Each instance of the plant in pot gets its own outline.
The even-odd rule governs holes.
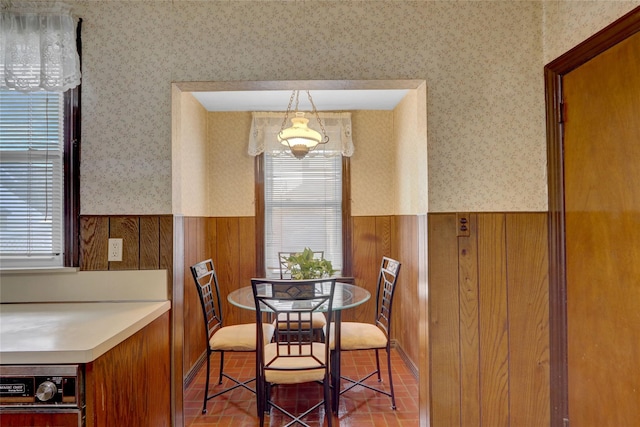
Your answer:
[[[286,260],[288,264],[288,268],[291,272],[291,279],[298,280],[320,278],[329,277],[338,271],[333,269],[331,261],[324,259],[314,257],[313,251],[309,248],[305,248],[302,252],[293,254],[290,255]]]

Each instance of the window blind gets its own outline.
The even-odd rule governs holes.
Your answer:
[[[43,91],[26,93],[8,90],[0,90],[0,259],[2,267],[62,266],[63,230],[63,166],[63,94]]]
[[[325,258],[331,261],[334,269],[342,271],[342,156],[327,157],[321,156],[308,156],[300,160],[292,157],[276,157],[265,153],[264,181],[265,205],[265,263],[268,277],[279,277],[278,251],[299,252],[308,247],[315,251],[324,251]]]

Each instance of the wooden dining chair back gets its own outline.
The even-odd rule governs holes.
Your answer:
[[[391,332],[392,310],[397,280],[401,265],[398,261],[387,257],[383,257],[380,268],[376,288],[376,309],[374,323],[346,322],[341,322],[340,351],[375,350],[376,370],[357,380],[343,376],[340,378],[350,383],[338,395],[345,393],[358,385],[391,397],[392,409],[396,409],[393,385],[391,359]],[[364,381],[377,374],[378,383],[382,381],[380,372],[379,349],[386,349],[389,386],[389,391],[371,386]],[[335,349],[335,335],[332,330],[329,340],[331,349]],[[337,407],[336,401],[333,407]]]
[[[224,373],[224,352],[256,352],[256,327],[255,323],[229,326],[224,326],[223,322],[222,307],[217,276],[212,259],[208,259],[197,263],[190,268],[199,296],[203,315],[207,346],[206,365],[207,369],[202,414],[207,413],[207,401],[235,389],[241,387],[255,393],[255,390],[248,386],[255,378],[241,381]],[[223,376],[235,384],[209,396],[211,362],[211,358],[214,353],[220,353],[220,360],[218,384],[222,384]],[[261,325],[263,332],[262,337],[265,342],[271,341],[274,330],[273,325]]]
[[[258,379],[256,385],[260,426],[264,426],[264,415],[273,407],[290,417],[293,421],[289,425],[297,423],[307,426],[302,419],[315,409],[324,404],[328,425],[332,425],[330,404],[329,349],[327,344],[312,340],[314,332],[309,322],[304,320],[315,313],[325,313],[329,321],[333,315],[333,301],[336,279],[290,280],[252,279],[252,284],[258,329],[264,325],[266,314],[273,314],[280,320],[275,323],[275,333],[273,342],[264,342],[258,336],[257,361]],[[293,414],[271,400],[271,387],[275,385],[307,383],[320,381],[323,385],[323,399],[299,415]],[[326,326],[330,329],[330,321]]]

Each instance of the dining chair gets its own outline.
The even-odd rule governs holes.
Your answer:
[[[213,261],[210,259],[200,262],[190,267],[200,299],[202,309],[207,346],[206,368],[207,366],[202,414],[207,413],[207,401],[237,388],[242,387],[254,393],[254,390],[247,385],[255,380],[255,377],[245,381],[241,381],[224,373],[224,358],[225,352],[255,352],[257,347],[256,330],[255,323],[227,326],[223,326],[223,319],[218,280]],[[222,384],[223,376],[232,381],[234,385],[213,394],[209,395],[211,356],[215,353],[220,353],[220,362],[218,384]],[[265,324],[260,326],[263,332],[261,336],[262,341],[267,342],[271,341],[275,329],[273,325]]]
[[[332,426],[330,394],[329,348],[327,343],[312,340],[313,331],[308,322],[302,321],[304,315],[325,312],[329,321],[327,325],[329,334],[333,310],[333,300],[336,278],[299,280],[251,279],[256,311],[257,331],[261,327],[267,314],[275,314],[280,320],[276,325],[273,343],[258,337],[257,360],[257,381],[256,388],[260,426],[264,426],[265,413],[273,407],[292,419],[287,426],[297,423],[308,426],[302,419],[318,407],[324,405],[328,425]],[[271,387],[279,385],[308,383],[320,381],[323,385],[323,399],[299,415],[295,415],[273,401],[271,394]]]
[[[320,341],[324,341],[324,333],[326,322],[326,316],[322,313],[313,313],[310,315],[303,315],[303,320],[307,320],[311,317],[314,333],[314,338]],[[288,260],[293,255],[301,254],[299,252],[278,252],[280,275],[280,279],[291,279],[291,265]],[[324,259],[324,251],[313,251],[313,258],[318,259]],[[287,326],[283,323],[281,326],[282,330]]]
[[[383,257],[381,264],[376,287],[376,309],[374,323],[348,322],[341,322],[340,333],[340,351],[375,350],[376,369],[367,375],[357,380],[342,376],[340,378],[351,383],[334,396],[339,396],[358,385],[390,397],[392,404],[392,409],[396,409],[394,390],[393,385],[390,347],[391,343],[391,327],[393,299],[401,263],[388,257]],[[387,356],[387,364],[389,383],[389,392],[369,385],[363,382],[377,374],[378,382],[382,382],[380,370],[379,350],[385,349]],[[332,352],[332,357],[336,357],[334,327],[329,334],[329,345]],[[334,407],[338,408],[338,402],[334,402]],[[341,363],[338,359],[332,363]]]

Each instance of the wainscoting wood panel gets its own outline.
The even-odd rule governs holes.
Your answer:
[[[453,427],[479,424],[461,424],[461,394],[460,325],[458,270],[458,244],[456,236],[456,214],[431,214],[428,219],[429,275],[429,315],[430,319],[429,334],[431,392],[431,427]]]
[[[458,238],[458,251],[459,255],[458,266],[460,313],[460,361],[461,401],[465,403],[461,409],[461,425],[480,425],[480,362],[478,356],[480,348],[479,321],[478,269],[476,263],[478,252],[476,234],[477,236],[477,221],[475,215],[468,218],[469,236],[462,236]]]
[[[550,422],[548,283],[547,213],[481,213],[469,215],[469,237],[456,237],[456,214],[429,214],[429,309],[430,323],[431,427],[481,425],[518,427],[523,425],[548,426]]]
[[[478,225],[478,277],[479,299],[480,351],[480,387],[481,425],[500,426],[508,426],[508,376],[509,372],[508,360],[506,262],[505,221],[504,215],[477,215]]]
[[[123,270],[166,269],[171,273],[173,264],[173,233],[172,216],[81,216],[80,221],[80,269],[88,271]],[[119,262],[108,262],[108,238],[123,238],[123,259]],[[168,282],[171,283],[171,275]]]
[[[239,287],[251,285],[249,282],[241,283],[239,270],[240,250],[241,245],[239,240],[240,236],[239,231],[240,229],[239,218],[236,217],[232,218],[217,218],[215,222],[217,236],[216,243],[218,276],[221,289],[221,294],[226,296],[233,290]],[[223,311],[226,324],[239,324],[240,310],[230,304],[225,304]]]
[[[84,216],[80,218],[80,266],[81,270],[101,271],[105,271],[109,269],[108,256],[109,217],[91,216]]]
[[[357,285],[366,289],[372,294],[371,300],[360,306],[355,310],[346,310],[342,315],[342,321],[372,322],[375,317],[375,300],[376,284],[381,261],[383,255],[392,256],[391,242],[393,238],[392,234],[394,230],[392,216],[368,216],[366,217],[352,217],[353,231],[352,241],[353,249],[352,259],[353,265],[352,271]]]
[[[512,396],[526,396],[526,398],[511,398],[510,419],[510,426],[540,425],[541,420],[550,420],[550,411],[549,320],[549,265],[547,253],[547,216],[538,214],[507,215],[507,264],[509,311],[509,354],[510,392]]]
[[[111,217],[109,223],[109,238],[123,238],[122,247],[122,261],[113,262],[109,262],[109,270],[135,270],[139,269],[140,261],[140,230],[138,217]]]
[[[239,220],[239,240],[240,244],[239,253],[239,270],[240,282],[237,287],[243,286],[250,283],[250,279],[257,275],[256,268],[255,227],[255,219],[252,217],[241,217]],[[239,310],[240,312],[236,320],[240,323],[247,323],[256,321],[255,315],[247,310]]]
[[[140,217],[139,223],[140,235],[139,249],[140,259],[140,264],[139,268],[142,270],[153,269],[159,269],[160,231],[159,217]]]
[[[395,225],[393,258],[401,262],[401,267],[396,290],[394,297],[392,332],[392,337],[402,349],[407,356],[413,363],[415,370],[419,359],[419,328],[420,310],[418,286],[419,253],[418,248],[418,216],[398,216],[394,218]]]
[[[183,345],[184,349],[183,353],[184,373],[189,372],[191,368],[198,360],[206,349],[206,335],[203,323],[203,316],[198,293],[189,267],[209,257],[203,253],[201,248],[199,252],[198,242],[205,226],[206,222],[203,218],[184,217],[184,236],[185,242],[193,242],[193,244],[184,244],[184,251],[185,264],[184,273],[184,341]]]

